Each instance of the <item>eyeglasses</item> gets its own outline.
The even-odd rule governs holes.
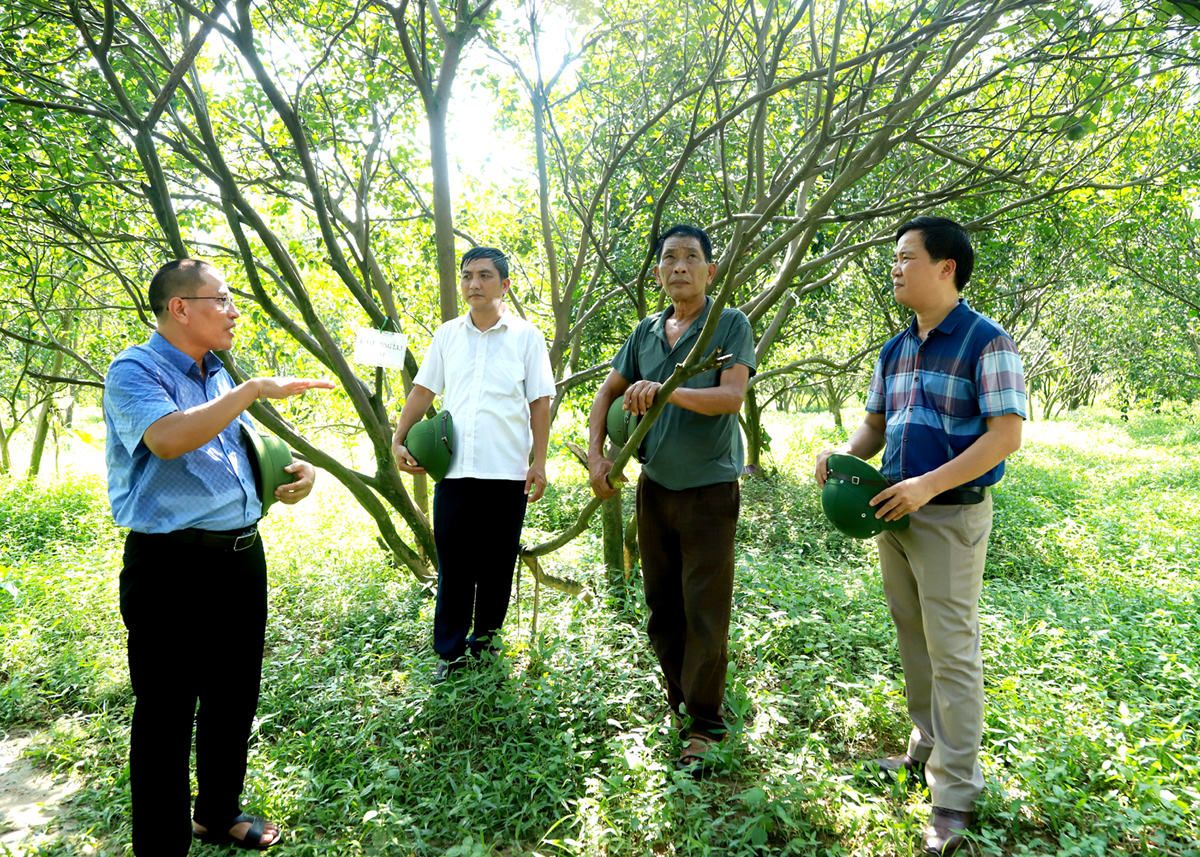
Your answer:
[[[233,296],[177,296],[184,300],[211,300],[219,303],[221,311],[226,312],[235,305]]]

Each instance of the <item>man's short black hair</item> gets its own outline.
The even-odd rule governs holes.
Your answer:
[[[509,268],[507,256],[503,251],[493,247],[478,246],[469,250],[463,255],[460,265],[460,273],[470,262],[480,259],[490,259],[502,280],[509,278]]]
[[[686,223],[680,223],[671,227],[659,237],[656,245],[655,254],[656,261],[661,259],[664,245],[667,239],[676,235],[692,238],[698,241],[704,253],[705,262],[712,264],[712,245],[710,237],[703,229]]]
[[[951,259],[956,262],[955,275],[956,290],[961,291],[968,282],[973,271],[974,263],[974,253],[967,230],[959,223],[948,218],[926,215],[912,219],[900,226],[896,234],[897,241],[909,231],[918,231],[925,249],[933,262]]]
[[[216,269],[210,263],[200,260],[186,258],[169,262],[161,267],[152,279],[148,291],[148,299],[151,310],[157,318],[161,318],[166,314],[168,304],[173,297],[193,290],[202,283],[205,274]]]

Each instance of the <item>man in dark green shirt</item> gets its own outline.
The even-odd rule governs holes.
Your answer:
[[[637,486],[638,537],[649,617],[647,631],[666,680],[669,705],[676,714],[692,719],[678,765],[702,773],[706,752],[726,731],[721,712],[728,658],[727,648],[734,570],[734,536],[739,508],[739,479],[743,465],[743,449],[737,419],[756,360],[751,326],[745,315],[736,309],[724,309],[708,351],[733,356],[723,368],[697,375],[676,389],[638,451],[643,470]],[[690,352],[708,318],[713,301],[705,293],[716,273],[709,236],[701,229],[680,224],[666,231],[659,240],[654,276],[671,300],[670,308],[644,319],[619,351],[590,411],[589,470],[594,493],[606,500],[618,491],[607,482],[613,463],[603,455],[607,411],[612,402],[622,396],[625,409],[641,416],[651,407],[660,387]]]

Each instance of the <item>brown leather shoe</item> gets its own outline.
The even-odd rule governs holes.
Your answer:
[[[882,774],[889,780],[894,779],[897,773],[902,770],[906,772],[910,780],[919,776],[923,773],[924,763],[912,758],[907,753],[868,761],[863,763],[864,769],[870,774]]]
[[[955,854],[968,841],[965,834],[974,822],[974,812],[954,810],[935,806],[924,831],[924,854],[945,857]]]

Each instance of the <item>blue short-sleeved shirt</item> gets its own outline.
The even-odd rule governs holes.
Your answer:
[[[737,414],[707,416],[668,404],[650,429],[638,452],[646,477],[671,490],[681,490],[737,480],[742,473],[744,454]],[[705,308],[672,348],[666,339],[665,322],[674,308],[647,317],[640,322],[613,360],[613,368],[629,383],[645,379],[661,383],[666,381],[691,350],[707,320],[713,301],[707,296]],[[756,363],[752,329],[746,316],[738,310],[725,307],[709,347],[709,353],[732,354],[732,362],[747,365],[753,375]],[[720,386],[719,373],[714,368],[684,382],[683,387],[702,388]]]
[[[960,299],[957,307],[921,342],[916,321],[882,347],[872,378],[866,404],[867,412],[886,415],[885,448],[881,473],[894,483],[933,471],[966,450],[987,431],[986,419],[1013,413],[1027,419],[1027,404],[1023,365],[1012,338],[993,321],[971,309],[965,300]],[[999,482],[1005,472],[1003,462],[967,485],[988,486]]]
[[[107,429],[106,454],[110,503],[116,524],[144,533],[164,533],[191,527],[208,530],[234,530],[248,527],[261,517],[262,511],[249,458],[239,423],[250,419],[243,414],[204,446],[169,461],[158,458],[146,446],[142,437],[151,424],[170,413],[201,405],[231,390],[235,385],[219,359],[209,351],[204,357],[203,375],[193,360],[155,332],[147,343],[126,349],[111,363],[105,380],[104,409]]]

